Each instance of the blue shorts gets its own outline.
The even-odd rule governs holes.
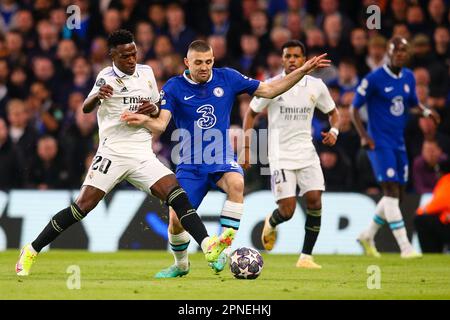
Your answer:
[[[372,166],[376,179],[380,182],[397,182],[401,184],[406,184],[408,180],[408,160],[406,151],[402,150],[387,148],[375,148],[375,150],[368,151],[368,156]]]
[[[179,165],[176,170],[176,177],[181,187],[185,190],[192,205],[197,210],[203,199],[209,190],[218,190],[223,191],[216,184],[222,177],[225,172],[236,172],[244,175],[242,168],[233,160],[230,164],[210,165]]]

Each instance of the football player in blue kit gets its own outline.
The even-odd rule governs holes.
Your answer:
[[[274,97],[288,90],[305,75],[315,69],[329,66],[330,61],[325,59],[326,54],[315,57],[306,62],[303,66],[282,79],[268,84],[250,78],[231,68],[213,68],[214,58],[212,49],[205,41],[197,40],[190,44],[184,62],[188,69],[182,75],[171,77],[161,90],[160,114],[156,119],[142,114],[146,110],[140,110],[136,114],[124,113],[121,119],[130,125],[143,126],[153,132],[163,132],[173,116],[181,140],[180,145],[181,152],[176,171],[177,178],[181,186],[185,189],[192,204],[196,210],[209,190],[216,189],[224,191],[227,195],[220,217],[220,223],[223,228],[238,229],[243,211],[243,198],[244,184],[243,171],[237,162],[228,137],[231,110],[236,97],[243,93],[268,98]],[[190,238],[188,234],[183,228],[174,212],[170,210],[169,218],[168,239],[175,258],[175,264],[157,273],[156,278],[170,278],[184,275],[189,272],[189,266],[187,250]],[[222,271],[226,263],[228,251],[210,266],[217,272]]]
[[[436,112],[420,104],[416,95],[416,86],[413,72],[405,66],[409,57],[409,46],[407,40],[396,36],[388,42],[388,63],[368,74],[361,82],[356,91],[352,107],[353,122],[361,138],[361,145],[368,150],[368,155],[376,178],[381,184],[383,196],[377,205],[374,218],[367,230],[361,233],[357,240],[361,244],[366,255],[379,257],[380,255],[375,246],[374,239],[375,235],[381,226],[388,223],[399,246],[402,258],[416,258],[422,255],[415,251],[408,238],[399,205],[399,200],[408,178],[408,162],[404,137],[404,130],[410,112],[418,112],[427,117],[431,117],[437,124],[441,120]],[[363,105],[367,105],[368,121],[368,131],[365,130],[358,111]]]

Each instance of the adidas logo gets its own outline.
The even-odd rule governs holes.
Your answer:
[[[281,102],[285,100],[280,96],[277,100],[277,101]]]
[[[120,92],[122,92],[120,93],[128,92],[127,88],[125,87],[123,87]]]

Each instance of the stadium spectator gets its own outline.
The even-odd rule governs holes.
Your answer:
[[[14,67],[11,71],[8,86],[8,96],[11,98],[19,98],[24,97],[28,95],[29,88],[28,77],[25,68],[20,66],[18,67]],[[4,112],[5,108],[2,102],[6,100],[3,98],[5,97],[1,98],[2,94],[0,94],[0,117],[4,117]]]
[[[227,36],[230,28],[230,24],[228,7],[226,3],[217,2],[213,0],[209,7],[209,17],[211,21],[211,26],[210,35],[216,35]]]
[[[368,42],[367,35],[365,29],[361,28],[354,28],[351,33],[350,41],[352,49],[351,56],[357,68],[358,73],[358,77],[362,77],[366,75],[370,70],[366,63],[366,59],[368,52]]]
[[[36,32],[34,28],[34,21],[32,13],[29,10],[21,9],[14,14],[13,19],[13,29],[21,33],[23,40],[24,44],[24,48],[27,50],[31,49],[35,43],[35,38],[37,37]]]
[[[446,248],[447,253],[450,248],[450,202],[448,196],[450,192],[450,166],[448,162],[441,168],[442,175],[433,190],[433,194],[431,200],[425,205],[417,209],[417,214],[415,218],[415,228],[417,231],[422,252],[427,253],[443,253]]]
[[[167,25],[166,16],[166,12],[164,6],[160,3],[154,3],[149,6],[148,11],[148,18],[150,22],[151,22],[154,29],[155,34],[158,35],[162,34],[166,31]]]
[[[4,1],[0,2],[0,30],[7,30],[11,28],[13,17],[15,13],[19,10],[19,4],[16,3],[16,1],[8,0],[9,1]]]
[[[351,55],[347,41],[345,38],[342,16],[337,13],[333,13],[324,17],[323,27],[327,43],[326,51],[328,54],[328,58],[332,60],[333,64],[337,65],[340,61],[341,58]]]
[[[425,17],[424,13],[422,9],[419,5],[413,5],[408,7],[407,12],[407,22],[408,30],[414,35],[421,33],[426,33],[428,32],[428,28],[425,21]]]
[[[412,37],[411,32],[410,32],[406,23],[399,23],[395,25],[394,26],[392,33],[392,36],[395,37],[402,37],[410,41]]]
[[[31,51],[31,56],[46,56],[51,59],[55,58],[58,41],[58,32],[56,28],[50,21],[46,20],[42,20],[37,23],[37,34],[38,32],[36,45]]]
[[[231,58],[228,54],[227,47],[227,41],[225,36],[221,35],[210,35],[207,39],[208,44],[210,45],[214,53],[214,66],[219,68],[220,67],[226,67],[237,68],[237,62]]]
[[[372,71],[383,65],[387,62],[386,47],[387,43],[385,38],[381,36],[374,36],[369,40],[368,49],[368,55],[366,59],[366,63],[369,68]]]
[[[95,113],[89,113],[87,114],[83,113],[82,108],[83,99],[76,110],[75,115],[75,122],[70,125],[67,129],[62,132],[61,145],[63,147],[65,156],[71,173],[70,186],[76,188],[80,187],[83,180],[81,180],[85,169],[84,164],[85,159],[90,152],[95,151],[98,145],[98,141],[96,119]]]
[[[319,156],[325,180],[326,190],[331,191],[347,191],[352,190],[353,185],[351,167],[349,159],[344,154],[340,152],[336,149],[324,146],[319,147]]]
[[[446,15],[449,11],[445,4],[443,0],[430,0],[427,7],[428,11],[429,20],[428,24],[431,29],[434,30],[439,26],[446,26],[448,29],[449,21],[446,21]]]
[[[263,64],[263,58],[259,54],[259,49],[260,49],[258,40],[256,36],[252,34],[243,34],[241,37],[241,43],[242,53],[238,61],[239,65],[239,71],[247,75],[252,77],[256,77],[259,71],[259,67]]]
[[[73,75],[71,69],[78,50],[74,41],[70,39],[64,39],[59,42],[56,53],[56,57],[57,59],[55,64],[56,68],[57,78],[63,82],[70,82]]]
[[[93,39],[92,44],[90,48],[90,63],[92,67],[92,72],[97,73],[109,64],[109,50],[107,44],[107,40],[102,37],[97,37]]]
[[[40,190],[68,188],[69,184],[69,171],[64,160],[61,155],[56,139],[50,136],[44,136],[39,139],[37,145],[37,155],[32,159],[29,172],[27,178],[27,188],[36,188]]]
[[[29,123],[29,118],[24,101],[17,99],[11,99],[7,105],[7,117],[9,124],[9,136],[12,142],[16,147],[22,159],[29,160],[35,153],[38,134],[36,130]]]
[[[261,55],[266,55],[272,46],[270,46],[269,23],[268,18],[264,10],[258,10],[252,13],[251,13],[249,21],[250,27],[250,33],[257,37],[259,44]],[[292,38],[296,38],[296,35],[291,33]]]
[[[357,74],[357,70],[353,60],[349,59],[350,58],[345,58],[340,61],[338,68],[338,77],[332,81],[328,83],[330,86],[337,86],[339,89],[339,93],[341,97],[348,92],[354,92],[360,81]]]
[[[103,30],[101,34],[100,35],[106,38],[112,32],[119,29],[121,27],[122,23],[122,18],[119,10],[114,8],[111,8],[107,10],[103,16],[102,24]]]
[[[172,42],[174,48],[177,53],[184,57],[186,53],[187,48],[192,41],[196,39],[196,35],[193,29],[186,25],[185,20],[185,14],[181,6],[175,3],[168,5],[166,10],[168,29],[168,34]]]
[[[135,30],[135,40],[138,47],[138,52],[141,59],[138,59],[138,63],[141,63],[146,60],[154,56],[153,48],[155,36],[152,25],[149,22],[143,21],[137,23]],[[101,69],[94,71],[94,73],[98,73]],[[107,48],[106,39],[105,40],[105,48]],[[107,64],[107,61],[105,61],[104,68]],[[105,60],[106,60],[107,56],[106,55]],[[105,52],[108,53],[108,51]]]
[[[6,123],[4,119],[0,118],[0,186],[0,190],[8,190],[14,188],[22,188],[24,183],[23,178],[23,165],[19,154],[14,145],[9,137],[8,133],[8,129]]]
[[[357,155],[359,148],[359,142],[360,140],[358,134],[353,126],[351,119],[349,104],[343,104],[338,107],[340,118],[339,139],[337,139],[336,146],[339,150],[349,158],[352,169],[356,167],[356,161]],[[353,171],[353,177],[356,178],[356,173],[357,172]]]
[[[280,51],[284,43],[285,43],[291,38],[291,34],[289,30],[285,28],[281,27],[274,27],[270,33],[270,37],[272,45],[275,50]]]
[[[434,53],[442,63],[446,64],[447,68],[450,68],[450,33],[448,28],[444,26],[440,26],[435,29],[433,36],[434,42]]]
[[[15,30],[11,30],[6,33],[5,40],[6,38],[6,45],[8,52],[8,62],[10,66],[26,66],[27,62],[27,58],[24,52],[24,46],[23,39],[21,33]]]
[[[437,142],[433,140],[429,141],[424,141],[422,147],[422,151],[421,155],[415,158],[413,164],[413,181],[414,187],[416,192],[420,194],[432,192],[435,185],[438,180],[439,176],[440,165],[448,159],[448,156],[444,153],[442,151]]]

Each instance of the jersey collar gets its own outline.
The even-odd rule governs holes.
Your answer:
[[[297,86],[297,84],[303,87],[306,87],[307,83],[306,75],[304,76],[303,76],[301,80],[296,84]],[[283,70],[282,74],[281,74],[283,78],[286,76],[286,72]]]
[[[113,65],[112,67],[114,72],[119,78],[134,77],[139,77],[137,70],[137,66],[136,64],[135,73],[134,71],[133,75],[129,75],[123,72],[113,63]]]
[[[186,70],[183,72],[183,76],[185,80],[189,83],[194,85],[198,85],[199,83],[194,81],[194,80],[188,77],[187,76],[187,72],[188,74],[189,70]],[[210,78],[208,79],[206,83],[210,82],[212,80],[213,76],[213,74],[214,70],[212,68]]]
[[[397,75],[392,72],[387,65],[388,64],[384,64],[383,67],[383,68],[388,75],[395,79],[398,79],[402,78],[402,71],[400,71],[399,75]]]

